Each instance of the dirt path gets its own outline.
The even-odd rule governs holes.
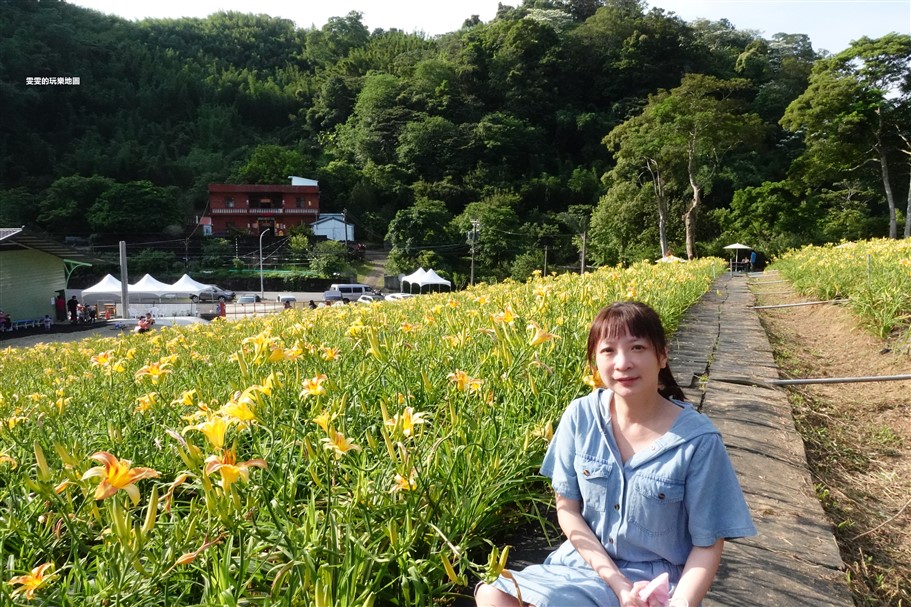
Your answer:
[[[365,253],[365,260],[366,264],[369,268],[369,272],[364,277],[362,282],[376,289],[381,289],[384,287],[385,265],[387,260],[388,254],[385,250],[367,250]]]
[[[879,606],[907,604],[911,601],[911,499],[911,381],[822,384],[789,388],[795,420],[805,442],[810,467],[820,499],[834,526],[857,606]],[[848,308],[837,304],[762,310],[760,318],[768,334],[782,375],[797,378],[902,375],[911,372],[906,345],[878,339],[863,329]],[[759,306],[807,301],[771,275],[750,280]]]

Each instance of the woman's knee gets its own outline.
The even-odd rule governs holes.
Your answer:
[[[482,583],[477,586],[475,592],[475,600],[477,607],[519,607],[520,604],[516,598],[492,586]]]

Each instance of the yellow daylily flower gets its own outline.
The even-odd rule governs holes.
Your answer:
[[[483,379],[473,378],[463,371],[457,369],[455,372],[448,374],[448,379],[455,384],[458,390],[474,392],[479,391],[483,383]]]
[[[199,397],[196,389],[190,389],[182,392],[179,398],[172,401],[171,404],[173,405],[177,404],[190,406],[196,403],[195,399]]]
[[[605,386],[604,385],[597,369],[592,369],[592,372],[588,374],[583,377],[583,383],[584,383],[593,389]]]
[[[393,486],[390,492],[394,493],[400,491],[411,491],[416,489],[416,482],[415,478],[416,472],[413,468],[408,478],[404,477],[400,474],[396,473],[394,477]]]
[[[325,346],[320,348],[320,355],[323,360],[328,361],[333,361],[338,360],[340,353],[339,348],[333,347],[329,347]]]
[[[303,382],[303,389],[300,393],[300,397],[303,398],[310,396],[318,396],[326,393],[326,389],[322,384],[329,378],[324,374],[320,374],[312,378],[305,379]]]
[[[158,384],[163,378],[167,374],[171,373],[168,362],[155,361],[157,362],[152,362],[136,371],[135,378],[139,380],[144,377],[148,377],[152,382],[154,384]]]
[[[216,415],[210,417],[206,421],[196,425],[187,427],[185,430],[198,430],[204,434],[212,447],[216,449],[222,449],[224,446],[226,433],[230,422],[223,417]]]
[[[410,438],[414,433],[417,426],[426,423],[422,413],[415,413],[412,407],[405,407],[401,415],[396,415],[385,421],[386,425],[395,428],[401,423],[401,427],[403,435]]]
[[[559,337],[551,333],[539,326],[537,322],[531,321],[526,328],[534,330],[534,335],[530,337],[529,344],[530,346],[535,347],[541,344],[554,339],[558,339]]]
[[[36,592],[43,586],[51,581],[56,577],[53,572],[53,562],[48,562],[33,568],[29,574],[14,577],[9,580],[9,585],[19,585],[20,587],[13,590],[11,594],[15,598],[23,597],[27,600],[32,600]]]
[[[321,440],[324,444],[324,448],[328,450],[334,451],[336,458],[340,458],[344,455],[353,450],[362,450],[359,446],[347,439],[343,434],[330,429],[329,432],[329,436]]]
[[[108,366],[113,360],[113,351],[105,351],[91,357],[90,362],[92,366]]]
[[[493,319],[495,323],[512,324],[516,318],[514,314],[508,305],[502,312],[497,313],[493,315]]]
[[[137,404],[135,411],[142,412],[149,410],[158,402],[158,393],[152,392],[136,398]]]
[[[153,469],[141,467],[132,468],[130,460],[120,460],[110,453],[101,451],[89,457],[102,463],[104,465],[91,468],[82,476],[82,480],[94,477],[100,477],[101,481],[94,495],[94,499],[98,500],[105,499],[113,495],[120,490],[126,491],[134,505],[138,504],[140,496],[139,491],[135,484],[139,480],[158,477],[160,473]]]
[[[222,416],[231,420],[246,424],[256,420],[255,415],[249,405],[252,401],[242,397],[237,400],[233,399],[221,407],[218,413]]]
[[[329,414],[327,411],[316,416],[312,421],[318,425],[325,433],[329,434],[332,421],[337,417],[336,413]]]
[[[266,469],[268,464],[262,459],[255,459],[242,462],[237,462],[235,453],[233,449],[225,449],[220,457],[213,455],[206,459],[205,473],[209,475],[217,473],[221,475],[221,480],[220,485],[225,491],[229,491],[232,484],[240,480],[246,482],[249,477],[249,468],[255,467]]]

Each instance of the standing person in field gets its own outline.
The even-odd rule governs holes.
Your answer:
[[[55,305],[56,315],[57,320],[61,322],[65,322],[67,315],[67,303],[63,295],[59,294],[56,297]]]
[[[66,306],[69,312],[71,324],[77,324],[78,320],[77,314],[78,314],[79,303],[75,295],[74,295],[66,302]]]
[[[570,403],[564,413],[543,461],[541,472],[552,479],[560,528],[568,539],[541,564],[511,573],[515,582],[502,576],[490,584],[479,584],[475,592],[477,606],[518,606],[516,585],[525,604],[537,607],[652,607],[665,604],[652,597],[644,600],[639,594],[651,581],[665,573],[669,576],[671,596],[667,606],[696,607],[704,599],[718,569],[725,539],[748,536],[756,533],[741,490],[720,435],[711,422],[686,402],[668,367],[666,338],[658,313],[640,302],[617,302],[599,311],[589,331],[586,357],[602,387]]]

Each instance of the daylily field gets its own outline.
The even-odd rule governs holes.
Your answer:
[[[4,578],[0,583],[0,602],[7,604],[165,606],[196,605],[425,605],[443,602],[454,590],[499,572],[509,528],[531,518],[551,496],[536,472],[554,425],[569,400],[591,388],[583,355],[587,327],[599,307],[618,299],[639,299],[654,305],[672,331],[685,310],[705,292],[724,262],[716,259],[680,264],[642,265],[469,289],[465,292],[423,296],[401,302],[284,312],[273,316],[3,351],[0,367],[0,543]]]
[[[799,292],[824,300],[835,299],[848,299],[846,303],[872,332],[880,337],[886,337],[895,331],[907,329],[911,316],[911,239],[897,240],[878,239],[868,241],[850,242],[839,245],[810,246],[787,253],[775,261],[773,267],[781,272]]]

